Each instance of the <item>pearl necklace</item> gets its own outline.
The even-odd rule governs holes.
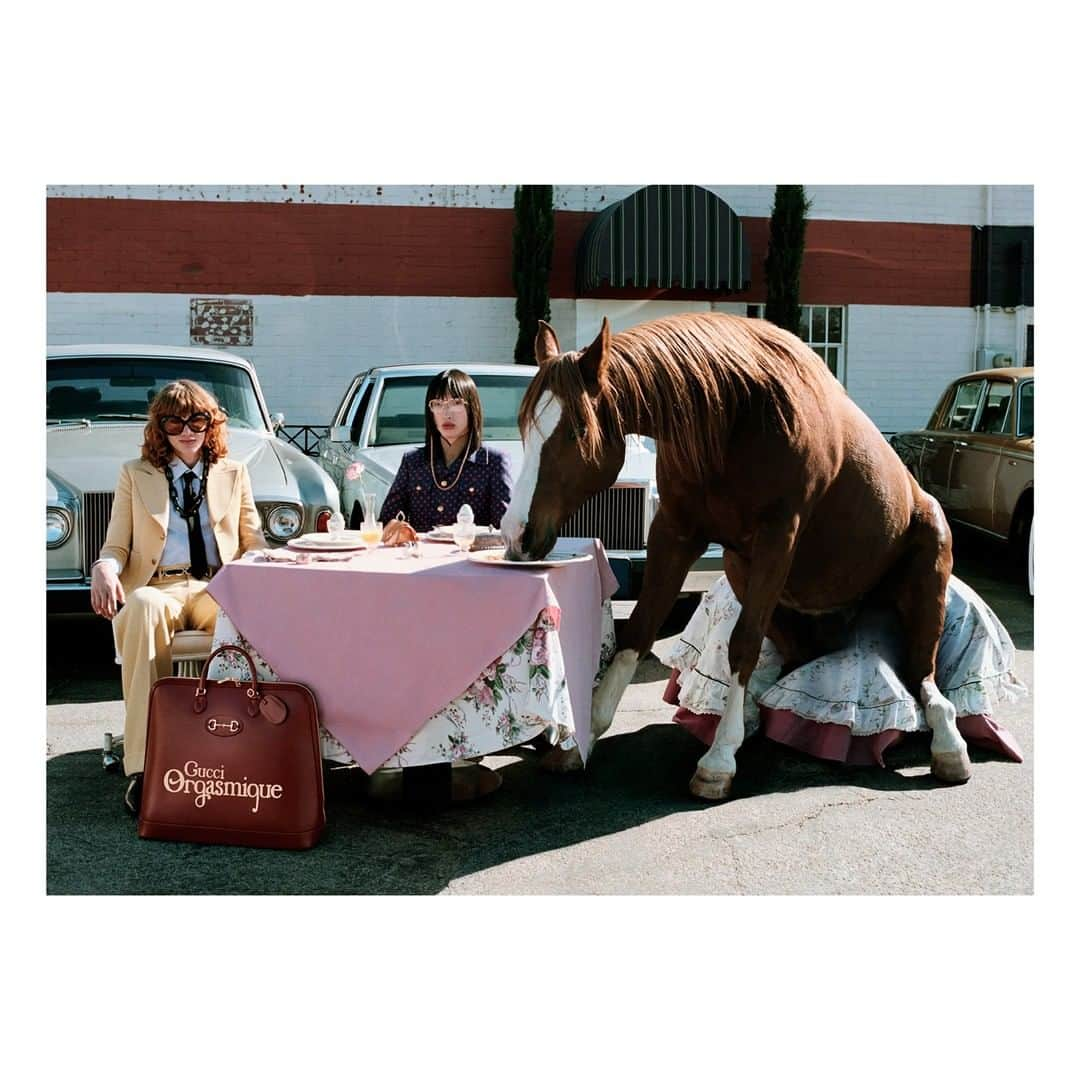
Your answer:
[[[447,481],[439,481],[436,476],[434,465],[434,441],[431,442],[429,456],[429,467],[433,482],[438,489],[445,490],[452,490],[458,483],[461,478],[468,456],[471,450],[471,434],[466,449],[461,456],[461,462],[456,476],[452,483]]]

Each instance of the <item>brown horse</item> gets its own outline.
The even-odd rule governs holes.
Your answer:
[[[745,690],[766,634],[777,644],[789,670],[832,648],[827,633],[870,600],[892,604],[907,640],[903,677],[932,727],[932,773],[944,782],[964,782],[971,766],[950,705],[935,684],[935,660],[944,617],[946,584],[952,567],[951,535],[937,501],[923,492],[868,417],[853,403],[819,357],[797,338],[765,321],[718,314],[686,314],[655,320],[611,336],[606,318],[596,341],[580,352],[561,353],[554,330],[542,321],[534,347],[539,370],[526,395],[519,418],[526,458],[502,526],[510,558],[541,558],[551,549],[561,524],[588,498],[612,484],[622,464],[627,433],[651,436],[656,440],[659,509],[650,529],[643,591],[623,632],[613,663],[594,693],[590,731],[594,741],[607,729],[639,659],[648,653],[690,567],[712,541],[724,545],[726,573],[743,608],[728,643],[733,679],[723,720],[689,787],[696,796],[720,800],[729,794],[743,729]],[[550,769],[580,768],[580,753],[555,749],[544,761]]]

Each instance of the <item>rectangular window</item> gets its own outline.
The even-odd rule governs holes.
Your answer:
[[[1021,384],[1018,392],[1019,400],[1017,432],[1017,438],[1031,438],[1034,434],[1034,385],[1032,380]]]
[[[1009,422],[1009,409],[1011,401],[1013,385],[1011,381],[993,381],[990,385],[984,405],[975,429],[977,433],[990,434],[1000,434],[1008,432],[1011,426]]]
[[[843,306],[803,305],[800,309],[799,337],[811,347],[826,363],[833,374],[843,383],[846,378],[845,322],[845,310]],[[747,306],[747,316],[753,318],[765,318],[765,304],[752,304]]]
[[[968,431],[972,430],[984,389],[986,385],[986,380],[974,380],[960,383],[957,387],[955,395],[947,418],[946,429],[953,431]]]

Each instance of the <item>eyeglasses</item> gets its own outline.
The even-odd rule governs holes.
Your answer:
[[[162,417],[159,422],[160,428],[168,435],[177,436],[181,434],[186,426],[194,433],[203,433],[211,426],[212,419],[209,414],[202,412],[197,412],[186,418],[171,415]]]
[[[432,413],[441,412],[454,412],[466,410],[466,402],[460,398],[445,399],[432,400],[427,404]]]

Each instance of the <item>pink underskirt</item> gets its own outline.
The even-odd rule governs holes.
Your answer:
[[[894,729],[871,735],[855,736],[847,725],[820,722],[801,717],[790,711],[760,707],[761,731],[766,737],[796,750],[825,760],[855,765],[878,765],[885,768],[883,752],[903,739],[907,733]],[[957,728],[966,741],[1016,762],[1023,762],[1021,750],[1011,733],[997,724],[988,714],[958,716]],[[721,717],[711,713],[696,714],[680,706],[672,719],[707,745],[711,744]],[[678,670],[673,670],[663,696],[664,702],[678,706]]]

